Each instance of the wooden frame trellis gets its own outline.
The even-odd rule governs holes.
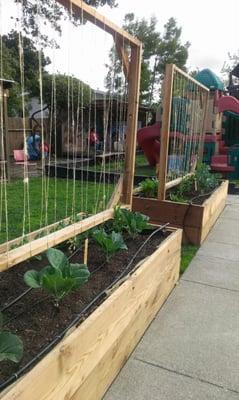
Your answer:
[[[125,75],[128,82],[128,107],[127,124],[126,141],[125,166],[122,185],[116,187],[117,193],[117,200],[120,196],[123,205],[132,206],[133,187],[135,163],[136,141],[136,135],[138,115],[139,94],[141,67],[141,58],[142,46],[141,42],[127,32],[120,28],[81,0],[57,0],[57,2],[65,7],[69,10],[77,17],[85,19],[112,35],[115,42],[118,54],[122,62]],[[5,270],[25,260],[46,250],[50,247],[58,244],[74,236],[102,223],[113,217],[113,210],[111,201],[110,208],[92,217],[90,217],[66,227],[53,233],[48,234],[42,238],[37,239],[12,250],[6,245],[8,251],[0,256],[0,271]],[[123,48],[125,43],[130,50],[131,55]],[[120,186],[121,195],[119,196],[119,188]]]
[[[209,89],[196,80],[173,64],[167,64],[166,67],[165,76],[163,84],[163,111],[161,132],[160,139],[161,143],[160,150],[160,159],[158,169],[159,186],[158,189],[158,200],[165,200],[166,190],[170,188],[179,184],[183,177],[175,179],[176,180],[168,183],[166,183],[168,160],[168,155],[170,135],[170,128],[172,107],[174,75],[176,73],[185,78],[190,82],[193,82],[197,87],[201,89],[202,97],[204,115],[203,122],[203,126],[201,139],[199,152],[198,156],[199,160],[202,159],[203,151],[203,142],[204,144],[203,135],[205,134],[206,120],[206,113],[209,95]]]

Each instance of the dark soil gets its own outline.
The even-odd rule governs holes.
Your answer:
[[[4,328],[20,336],[24,345],[24,355],[22,361],[17,365],[10,362],[1,362],[0,379],[0,384],[2,384],[15,373],[29,362],[57,336],[61,334],[68,326],[85,308],[92,300],[116,280],[126,268],[132,258],[140,247],[153,231],[149,231],[134,239],[126,238],[128,249],[117,253],[111,260],[109,264],[105,264],[105,257],[100,248],[94,243],[90,243],[89,248],[88,268],[91,272],[91,276],[87,284],[65,297],[61,302],[59,309],[57,309],[51,296],[40,289],[34,289],[15,304],[4,312],[5,322]],[[34,259],[20,264],[0,274],[0,307],[1,309],[24,291],[28,289],[23,280],[24,273],[29,269],[40,269],[47,265],[47,261],[44,257],[42,261]],[[148,255],[152,254],[169,233],[158,232],[149,241],[141,251],[134,261],[130,269],[126,270],[126,274],[135,267],[137,263]],[[83,254],[81,250],[72,257],[71,261],[82,263],[83,258]],[[87,315],[97,307],[95,303],[88,312]],[[104,301],[105,294],[98,303]]]
[[[217,188],[213,190],[212,191],[212,192],[208,194],[200,194],[199,192],[193,191],[183,195],[184,199],[181,201],[179,202],[190,203],[197,205],[202,205],[206,199],[207,200],[210,197],[214,190],[218,189]],[[167,192],[166,200],[170,200],[170,193],[174,193],[177,191],[174,189],[172,189],[168,191]],[[141,193],[137,193],[136,196],[143,197],[148,197]],[[174,202],[176,202],[175,200]]]
[[[211,192],[206,194],[202,194],[199,192],[193,191],[189,193],[187,193],[183,195],[184,201],[181,202],[183,202],[198,205],[202,205],[206,199],[207,200],[210,197],[213,191],[217,189],[215,189]],[[167,200],[170,200],[170,190],[167,194]],[[172,193],[176,192],[172,190],[171,193]]]

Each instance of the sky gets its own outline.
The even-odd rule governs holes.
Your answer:
[[[157,18],[159,31],[163,33],[163,26],[170,17],[174,17],[182,30],[182,43],[190,41],[189,55],[187,66],[190,70],[209,68],[219,75],[225,60],[228,60],[228,52],[232,54],[239,50],[239,45],[237,32],[239,9],[239,0],[230,0],[227,5],[215,0],[202,0],[198,2],[186,0],[169,0],[165,1],[153,0],[118,0],[119,6],[113,10],[107,6],[99,9],[100,13],[106,16],[119,25],[122,25],[125,13],[134,12],[138,18],[150,18],[153,14]],[[49,71],[72,73],[95,88],[104,89],[105,64],[109,63],[108,56],[109,50],[113,42],[111,36],[94,27],[90,22],[83,28],[74,28],[68,23],[63,23],[63,34],[60,40],[61,48],[56,51],[48,51],[52,64]],[[12,0],[0,0],[0,34],[8,32],[13,25],[12,15],[16,15],[16,9]]]

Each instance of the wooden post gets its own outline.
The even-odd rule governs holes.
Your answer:
[[[159,170],[158,177],[159,181],[158,196],[159,200],[165,200],[166,185],[167,169],[168,157],[169,139],[171,118],[171,114],[172,96],[173,87],[174,65],[172,64],[167,64],[165,74],[164,82],[163,101],[163,111],[161,132],[160,139],[160,151]]]
[[[139,92],[140,88],[141,64],[142,45],[138,46],[131,45],[131,58],[129,70],[129,84],[128,105],[127,128],[126,138],[125,145],[125,167],[123,180],[122,201],[125,204],[132,205],[132,201],[134,180],[135,163],[136,143],[137,128],[138,116]]]
[[[202,162],[203,159],[204,145],[205,138],[207,125],[208,117],[208,108],[209,94],[210,92],[208,91],[203,93],[204,99],[204,104],[203,113],[204,111],[203,122],[202,135],[201,135],[199,148],[198,153],[198,161],[201,162]]]
[[[5,151],[6,169],[6,173],[8,181],[9,182],[10,182],[11,176],[10,154],[10,143],[8,127],[8,111],[7,100],[9,96],[9,92],[8,89],[4,89],[6,90],[3,90],[3,102],[4,122],[4,126],[5,146]]]

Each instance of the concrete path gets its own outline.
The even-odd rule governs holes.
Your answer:
[[[103,399],[106,400],[239,400],[239,196],[228,196],[228,203],[226,208],[175,289],[144,336],[129,360]]]

